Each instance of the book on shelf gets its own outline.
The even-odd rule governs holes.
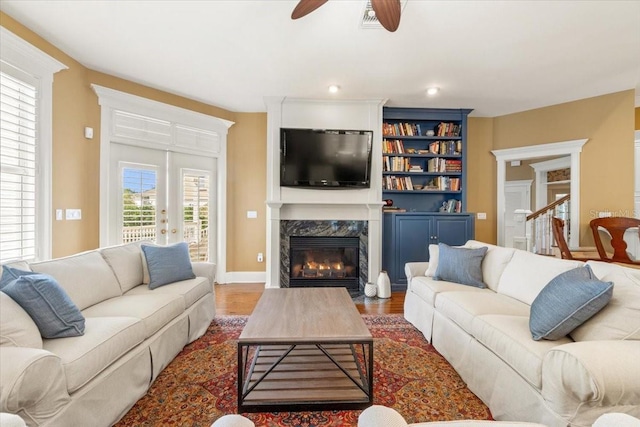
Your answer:
[[[406,177],[398,176],[385,176],[383,180],[383,190],[414,190],[412,182],[411,177],[405,176]]]
[[[429,144],[429,153],[433,154],[446,155],[461,155],[462,151],[462,145],[460,141],[435,141]]]
[[[440,176],[432,178],[425,186],[423,190],[430,191],[461,191],[460,178],[449,177],[445,176]]]
[[[423,168],[419,165],[410,165],[409,169],[407,170],[410,172],[424,172]]]
[[[405,150],[403,142],[401,140],[385,139],[383,141],[383,153],[388,154],[405,153]]]
[[[451,200],[444,201],[440,209],[439,210],[440,212],[459,213],[462,211],[462,202],[458,200],[454,199],[449,199]]]
[[[447,122],[442,122],[437,126],[436,136],[456,137],[460,136],[461,125],[459,124]]]
[[[421,124],[417,123],[410,123],[406,122],[392,123],[385,122],[383,125],[383,136],[425,136],[427,129],[422,129]]]
[[[401,213],[406,212],[406,209],[393,206],[384,206],[382,209],[383,212],[396,213]]]

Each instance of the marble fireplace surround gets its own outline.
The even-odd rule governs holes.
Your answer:
[[[363,289],[368,280],[368,222],[353,220],[348,221],[340,220],[329,221],[291,220],[280,221],[280,283],[281,287],[289,287],[290,267],[290,237],[294,236],[307,237],[357,237],[359,240],[359,257],[358,261],[359,267],[359,275],[358,280],[359,288]]]
[[[370,204],[362,203],[337,204],[307,203],[290,203],[292,204],[268,202],[268,216],[267,233],[268,237],[267,258],[267,277],[266,286],[271,288],[288,287],[289,262],[288,258],[289,248],[289,239],[290,235],[303,236],[331,236],[360,237],[359,258],[360,271],[359,282],[361,290],[367,281],[374,281],[381,269],[381,202],[374,202]]]

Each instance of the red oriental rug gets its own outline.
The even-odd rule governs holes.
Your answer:
[[[409,423],[428,421],[471,419],[492,419],[489,410],[468,388],[452,367],[425,339],[423,335],[400,315],[362,315],[374,338],[374,404],[392,407],[402,414]],[[236,366],[237,362],[237,340],[247,320],[247,316],[217,316],[204,336],[186,347],[158,377],[146,395],[117,423],[115,427],[150,426],[193,426],[209,427],[215,420],[223,415],[237,412]],[[302,412],[243,413],[259,427],[337,427],[356,426],[360,411],[306,411]]]

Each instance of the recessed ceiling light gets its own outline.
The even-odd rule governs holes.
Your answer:
[[[336,93],[340,90],[340,86],[336,85],[330,85],[328,89],[330,93]]]
[[[437,87],[431,87],[427,89],[427,95],[433,96],[434,95],[438,93],[440,89]]]

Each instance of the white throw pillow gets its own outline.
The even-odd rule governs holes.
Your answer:
[[[0,346],[9,346],[35,348],[42,349],[43,345],[41,334],[36,324],[23,308],[4,292],[0,292]]]
[[[430,277],[434,276],[437,269],[438,264],[439,252],[439,248],[437,244],[430,244],[428,248],[429,252],[429,264],[427,269],[425,272],[425,276]]]

